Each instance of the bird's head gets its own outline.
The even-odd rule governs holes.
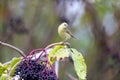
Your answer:
[[[63,31],[67,29],[68,25],[66,22],[63,22],[59,27],[59,29]]]

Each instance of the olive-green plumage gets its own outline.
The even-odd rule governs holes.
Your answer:
[[[66,40],[65,41],[71,38],[71,37],[74,38],[75,38],[71,32],[68,28],[68,24],[65,22],[63,22],[63,23],[59,25],[58,29],[58,33],[62,39]]]

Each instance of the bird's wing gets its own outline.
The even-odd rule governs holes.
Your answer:
[[[66,29],[66,32],[72,37],[76,39],[78,38],[75,37],[74,36],[69,29]]]

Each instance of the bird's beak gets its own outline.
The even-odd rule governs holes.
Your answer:
[[[68,26],[68,29],[72,29],[72,27],[70,26]]]

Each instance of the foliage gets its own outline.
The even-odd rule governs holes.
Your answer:
[[[18,65],[15,65],[22,59],[20,58],[15,58],[17,57],[13,58],[9,64],[1,64],[0,67],[0,73],[1,77],[0,75],[0,80],[8,80],[12,78],[9,74],[11,74],[12,72],[12,75],[15,70],[14,68]],[[9,71],[10,71],[10,72],[9,73]]]
[[[54,49],[50,52],[49,57],[50,62],[53,63],[56,61],[58,61],[62,60],[67,57],[67,59],[70,55],[71,56],[74,63],[74,67],[77,74],[79,78],[79,80],[85,80],[86,78],[86,73],[87,75],[86,71],[87,73],[86,65],[84,59],[82,55],[83,54],[77,51],[77,50],[73,48],[69,48],[65,46],[60,46],[62,45],[54,47]]]
[[[55,46],[53,49],[53,51],[52,49],[48,57],[48,58],[51,64],[52,64],[56,61],[58,61],[62,59],[64,59],[64,58],[69,56],[69,50],[68,52],[69,49],[61,45],[57,45],[59,46]]]
[[[11,63],[4,64],[0,64],[0,80],[7,80],[5,79],[9,80],[15,77],[17,77],[18,74],[19,76],[19,77],[26,80],[27,79],[35,80],[42,79],[49,79],[47,80],[51,79],[58,80],[54,71],[54,68],[52,66],[53,63],[57,61],[62,61],[60,60],[64,61],[64,59],[68,58],[69,60],[69,56],[71,56],[74,63],[74,67],[77,74],[79,78],[79,80],[85,80],[86,78],[86,65],[83,57],[82,54],[75,49],[73,48],[69,48],[68,45],[63,44],[59,43],[57,43],[57,44],[53,46],[55,47],[49,48],[49,47],[42,50],[43,49],[37,49],[30,52],[31,53],[26,56],[27,57],[21,58],[22,57],[18,58],[14,58],[9,62]],[[46,61],[44,61],[40,60],[44,57],[41,55],[46,55]],[[35,54],[39,54],[39,57],[35,58],[33,57],[36,57],[32,55],[37,55]],[[47,50],[50,49],[52,50],[49,52],[45,51]],[[40,51],[40,53],[37,52]],[[47,55],[48,53],[48,57]],[[41,75],[42,73],[42,77]]]
[[[75,49],[72,49],[73,53],[72,52],[72,57],[74,64],[76,72],[79,78],[79,80],[80,80],[83,79],[81,80],[86,79],[86,71],[87,73],[86,65],[84,59],[82,55],[83,54],[79,52]]]

